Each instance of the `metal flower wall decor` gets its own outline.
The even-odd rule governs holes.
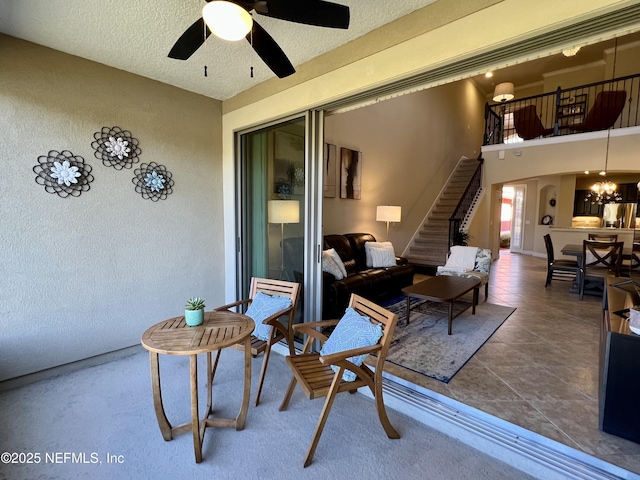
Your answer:
[[[92,169],[90,165],[84,163],[84,158],[80,156],[75,156],[72,152],[65,150],[61,152],[52,150],[46,155],[38,156],[38,165],[33,166],[33,170],[36,174],[35,181],[40,185],[44,186],[47,193],[56,194],[64,199],[69,196],[78,197],[81,193],[90,189],[90,183],[95,179],[91,174]]]
[[[138,139],[134,138],[131,133],[116,126],[110,127],[104,126],[101,131],[94,134],[95,141],[90,144],[95,151],[94,154],[106,167],[113,167],[118,170],[125,168],[131,169],[134,163],[138,163],[141,152]]]
[[[141,164],[139,168],[135,169],[134,173],[135,175],[132,181],[135,186],[136,192],[140,193],[144,199],[149,199],[155,202],[166,199],[168,195],[172,193],[172,188],[174,184],[171,173],[163,165],[159,165],[154,162],[147,164]]]

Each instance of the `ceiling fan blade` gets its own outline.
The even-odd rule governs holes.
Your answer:
[[[256,8],[257,12],[266,16],[298,23],[326,27],[348,29],[350,20],[350,12],[349,7],[334,3],[321,0],[267,0],[267,11],[264,13]]]
[[[210,35],[212,33],[207,26],[205,35],[205,24],[204,19],[200,18],[186,30],[174,45],[168,55],[168,57],[181,60],[187,60],[204,42]]]
[[[295,73],[295,69],[283,51],[275,41],[254,19],[253,24],[252,31],[247,34],[246,38],[260,57],[265,63],[279,78],[283,78]]]

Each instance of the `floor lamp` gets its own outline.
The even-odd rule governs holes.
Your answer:
[[[389,230],[390,222],[401,222],[401,206],[377,206],[376,219],[378,221],[382,221],[386,222],[387,242],[389,238]]]
[[[284,276],[288,277],[285,272],[284,267],[284,223],[299,223],[300,219],[299,200],[272,200],[268,202],[268,223],[281,224],[281,259],[280,280]]]

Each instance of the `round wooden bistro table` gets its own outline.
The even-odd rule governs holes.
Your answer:
[[[249,404],[251,380],[251,334],[255,325],[251,318],[243,314],[226,311],[205,312],[203,323],[195,328],[187,325],[183,316],[177,317],[158,323],[143,333],[141,340],[142,346],[150,352],[151,373],[154,407],[160,429],[165,440],[170,441],[174,435],[192,430],[196,464],[202,462],[202,445],[206,427],[231,427],[241,431],[244,427]],[[236,419],[209,418],[212,412],[212,384],[221,350],[244,341],[244,388],[242,404]],[[170,424],[165,414],[162,400],[160,379],[159,354],[178,355],[190,355],[190,365],[191,422],[186,424],[174,427]],[[198,403],[197,354],[207,353],[207,406],[205,415],[200,420]],[[216,361],[212,364],[211,352],[217,350]]]

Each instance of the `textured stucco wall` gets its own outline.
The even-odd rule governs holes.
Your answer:
[[[209,308],[222,303],[224,290],[221,159],[221,102],[0,34],[0,156],[3,171],[0,192],[0,380],[6,379],[137,344],[143,331],[153,323],[182,313],[185,300],[192,295],[204,296]],[[36,183],[32,167],[50,150],[68,150],[83,157],[92,168],[93,181],[89,190],[76,198],[59,198]],[[130,131],[139,140],[142,153],[134,169],[115,170],[93,157],[92,136],[104,126],[117,126]],[[167,199],[153,202],[135,192],[132,180],[136,166],[152,162],[167,166],[176,184]]]

